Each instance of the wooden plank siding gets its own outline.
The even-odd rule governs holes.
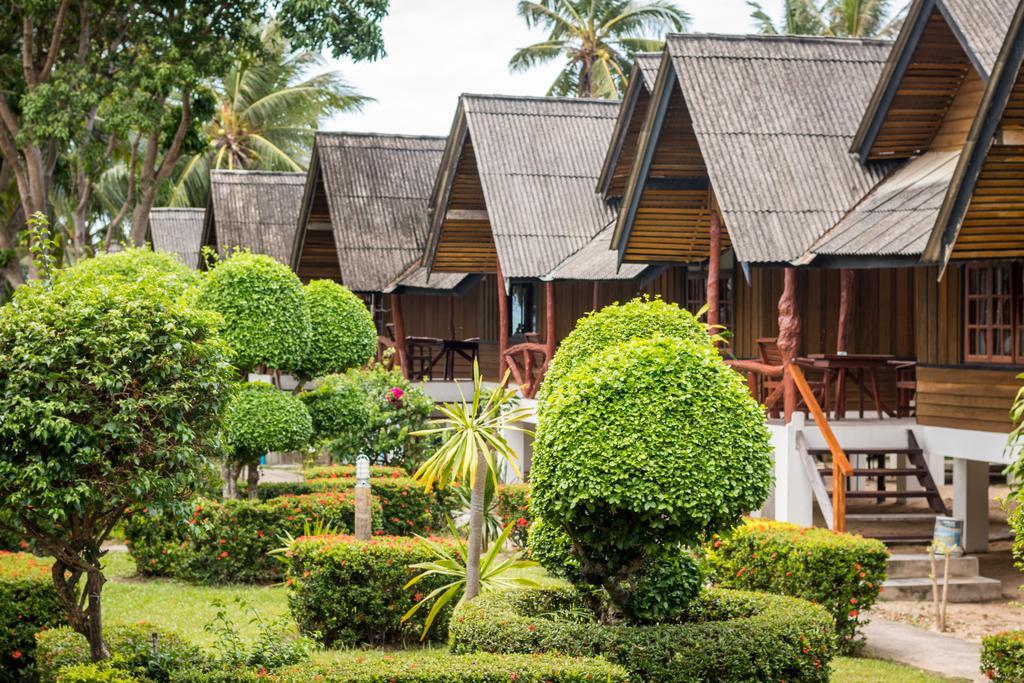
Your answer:
[[[1019,370],[1009,369],[983,369],[963,367],[944,368],[943,367],[918,367],[917,374],[918,389],[917,396],[918,424],[994,432],[1009,432],[1012,426],[1008,413],[1013,400],[1020,386],[1020,380],[1015,378]]]
[[[645,88],[641,87],[638,91],[631,118],[623,139],[617,162],[612,173],[607,192],[607,197],[623,197],[626,181],[632,168],[636,153],[639,137],[651,98],[650,92]]]
[[[432,269],[441,272],[495,273],[497,255],[489,220],[455,218],[445,219],[442,223]],[[437,209],[452,212],[487,212],[472,141],[467,133],[449,193],[447,206]]]

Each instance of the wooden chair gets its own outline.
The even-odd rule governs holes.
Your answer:
[[[760,362],[764,365],[779,369],[777,373],[763,373],[760,377],[760,385],[759,400],[766,408],[770,416],[774,418],[781,416],[784,399],[783,392],[785,359],[779,346],[777,338],[758,338],[756,342],[758,349]],[[824,376],[819,379],[812,380],[808,377],[808,384],[821,405],[824,412],[828,415],[829,407],[828,384]],[[798,399],[797,409],[807,412],[808,408],[802,399]],[[804,368],[805,376],[809,369]]]
[[[896,417],[911,417],[916,415],[916,393],[917,389],[916,376],[916,360],[894,360],[889,363],[896,373],[896,386],[897,394]]]
[[[529,342],[515,345],[508,348],[504,355],[512,376],[513,381],[519,386],[524,398],[533,398],[538,390],[550,360],[547,354],[547,347],[543,344]]]

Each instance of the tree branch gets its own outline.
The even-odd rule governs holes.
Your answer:
[[[28,17],[24,16],[22,22],[22,37],[23,41],[22,52],[22,67],[26,85],[31,86],[36,84],[32,54],[33,49],[32,34],[32,27]]]
[[[182,94],[182,116],[171,145],[161,161],[154,180],[158,184],[169,177],[180,156],[185,137],[191,125],[190,104],[190,92],[186,89]]]
[[[51,74],[59,52],[61,39],[66,15],[70,5],[70,0],[62,0],[55,20],[53,32],[44,64],[39,74],[39,83],[45,83]]]

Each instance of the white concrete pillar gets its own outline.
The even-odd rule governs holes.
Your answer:
[[[988,550],[989,462],[953,458],[953,516],[963,521],[963,545],[966,553],[984,552]]]
[[[805,428],[805,418],[803,413],[795,412],[790,423],[781,428],[772,428],[772,444],[775,451],[775,488],[773,496],[774,518],[779,521],[784,521],[803,526],[813,526],[813,494],[810,483],[805,472],[796,443],[796,434]]]
[[[502,479],[502,483],[523,483],[523,478],[528,475],[532,460],[532,436],[526,434],[521,431],[509,429],[504,431],[503,435],[511,448],[517,455],[517,464],[520,473],[524,477],[518,476],[513,468],[506,466]],[[536,429],[533,425],[522,425],[530,429]]]

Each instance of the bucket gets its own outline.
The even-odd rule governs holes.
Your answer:
[[[955,556],[960,556],[963,552],[962,543],[963,521],[956,518],[944,516],[938,516],[935,520],[935,524],[933,536],[933,547],[936,554],[944,554],[948,553]]]

